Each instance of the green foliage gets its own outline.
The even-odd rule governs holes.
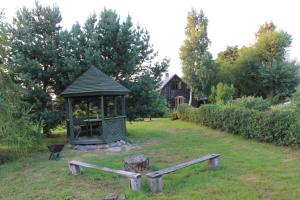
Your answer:
[[[271,110],[276,111],[292,112],[293,112],[292,106],[289,104],[278,104],[276,105],[272,105],[270,108]]]
[[[176,111],[172,112],[171,116],[171,120],[175,120],[179,119],[179,118]]]
[[[243,96],[245,97],[238,98],[233,100],[231,103],[232,106],[240,107],[249,109],[253,110],[264,111],[270,110],[269,109],[271,105],[269,101],[260,97],[249,96],[247,97]]]
[[[4,145],[8,147],[8,151],[19,156],[25,155],[29,151],[34,149],[38,144],[41,135],[40,134],[41,132],[39,128],[38,124],[31,122],[30,117],[29,110],[25,109],[24,108],[20,99],[21,90],[15,85],[8,75],[0,70],[0,134],[0,145]]]
[[[295,91],[295,85],[296,87],[299,81],[299,66],[296,62],[292,62],[276,61],[274,59],[274,61],[262,64],[258,71],[260,75],[261,83],[263,87],[264,93],[265,96],[269,97],[273,97],[275,94],[279,96],[285,96],[289,95]]]
[[[8,62],[10,53],[8,46],[9,42],[8,25],[2,22],[3,13],[0,13],[0,147],[5,145],[5,155],[0,154],[0,163],[9,159],[12,159],[13,156],[20,156],[25,154],[29,151],[33,149],[38,143],[40,138],[40,133],[39,126],[35,123],[33,123],[30,119],[31,116],[28,109],[24,108],[23,102],[21,101],[20,97],[23,93],[23,89],[14,84],[10,77],[6,72],[8,68]],[[4,151],[1,148],[0,151]]]
[[[215,89],[214,85],[211,90],[211,94],[209,98],[210,102],[212,103],[221,104],[225,104],[231,101],[232,101],[233,97],[235,93],[235,89],[233,85],[230,85],[224,84],[221,82],[220,81]]]
[[[188,13],[187,24],[185,33],[186,37],[183,44],[180,49],[180,58],[182,62],[182,68],[184,79],[195,94],[196,96],[209,95],[211,85],[214,83],[216,74],[216,66],[213,61],[212,56],[208,51],[208,46],[210,42],[208,38],[207,33],[208,20],[205,16],[202,10],[198,13],[193,9]]]
[[[131,91],[130,96],[128,100],[128,112],[127,116],[129,120],[133,120],[136,118],[140,118],[163,116],[167,111],[167,103],[165,99],[161,96],[160,95],[159,91],[155,89],[155,83],[149,74],[147,77],[146,75],[141,77],[132,84],[131,85]]]
[[[234,47],[228,46],[227,46],[226,50],[217,54],[219,55],[215,61],[218,66],[217,80],[224,83],[231,84],[235,83],[235,67],[234,63],[235,63],[239,55],[239,50],[237,46],[232,46]]]
[[[262,88],[259,75],[258,70],[261,64],[258,53],[257,52],[254,47],[244,47],[239,50],[239,54],[238,58],[234,64],[234,72],[235,80],[234,84],[237,88],[238,89],[238,93],[242,96],[252,96],[250,95],[258,96],[262,96]]]
[[[61,19],[61,15],[58,7],[43,7],[37,2],[35,8],[30,10],[26,8],[20,9],[17,13],[11,30],[12,34],[11,46],[12,50],[12,66],[9,71],[15,76],[15,80],[25,88],[26,92],[23,98],[29,106],[32,106],[33,120],[40,120],[44,121],[44,133],[49,134],[50,129],[60,123],[63,118],[62,112],[54,111],[47,106],[55,94],[57,96],[72,82],[83,72],[93,65],[98,68],[108,75],[111,76],[132,91],[128,104],[129,105],[128,114],[129,118],[151,116],[161,113],[164,108],[164,102],[155,91],[161,78],[162,73],[166,71],[169,65],[169,60],[165,57],[161,62],[155,61],[157,54],[154,50],[147,30],[138,26],[134,26],[129,15],[124,21],[121,21],[119,16],[115,11],[108,9],[104,9],[100,14],[98,19],[95,14],[88,18],[82,27],[76,22],[70,31],[62,29],[60,25]]]
[[[232,106],[224,106],[209,104],[201,106],[200,108],[192,108],[185,105],[179,106],[177,111],[180,119],[203,124],[212,128],[224,130],[234,134],[242,135],[247,138],[254,138],[264,142],[274,143],[279,145],[300,146],[299,122],[296,117],[295,112],[285,111],[277,111],[271,110],[263,112],[242,107]]]
[[[277,30],[275,25],[272,23],[266,23],[262,25],[256,34],[256,40],[254,44],[247,47],[242,47],[240,50],[235,47],[229,47],[223,52],[219,53],[216,62],[219,67],[218,75],[218,80],[225,83],[231,83],[235,85],[237,89],[237,94],[240,96],[261,96],[270,98],[276,96],[276,95],[282,97],[287,96],[294,92],[294,88],[299,82],[299,65],[297,62],[288,60],[286,55],[291,44],[292,40],[291,36],[287,33],[281,30]]]
[[[292,105],[294,109],[298,114],[299,116],[299,120],[300,118],[300,88],[297,88],[296,92],[293,94],[293,98]]]
[[[56,90],[58,84],[57,79],[62,74],[59,74],[57,69],[61,66],[60,60],[61,56],[59,45],[60,42],[59,33],[61,29],[60,23],[62,18],[58,7],[43,7],[37,1],[35,7],[30,10],[24,7],[18,11],[13,21],[13,25],[11,29],[12,38],[10,42],[12,54],[12,61],[9,69],[15,80],[18,83],[25,89],[25,93],[22,97],[31,109],[33,116],[33,120],[45,122],[43,129],[44,134],[49,134],[51,128],[61,122],[61,117],[56,117],[58,113],[50,114],[51,111],[47,108],[47,104],[51,101],[53,93],[58,94]],[[51,124],[46,123],[51,122]]]

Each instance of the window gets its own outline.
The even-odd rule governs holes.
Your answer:
[[[176,81],[175,88],[176,89],[182,89],[182,82],[180,81]]]

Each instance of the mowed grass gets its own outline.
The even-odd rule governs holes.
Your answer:
[[[128,200],[137,199],[145,200],[150,199],[191,200],[206,199],[290,199],[300,199],[300,151],[294,149],[261,143],[223,132],[211,129],[192,123],[180,121],[172,121],[168,119],[156,119],[152,121],[127,123],[128,137],[129,141],[139,146],[139,148],[120,153],[103,153],[91,152],[87,153],[70,151],[69,147],[64,149],[64,159],[57,161],[48,161],[48,152],[36,153],[26,159],[0,165],[0,199],[10,200],[27,199],[102,199],[108,195],[119,194],[124,194]],[[151,170],[155,170],[164,168],[208,154],[217,153],[221,154],[220,167],[212,172],[207,169],[207,162],[194,165],[163,177],[164,183],[164,189],[162,193],[152,194],[149,190],[147,182],[143,177],[143,186],[140,192],[129,191],[126,179],[112,174],[91,170],[85,170],[82,175],[73,176],[69,173],[68,161],[74,159],[114,168],[122,168],[122,161],[127,155],[145,153],[150,159]],[[48,142],[65,140],[63,135]]]

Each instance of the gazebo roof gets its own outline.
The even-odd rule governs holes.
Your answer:
[[[95,67],[90,67],[89,69],[80,76],[60,94],[62,95],[60,96],[67,97],[84,96],[105,95],[124,95],[130,92],[128,89],[116,81],[111,78]]]

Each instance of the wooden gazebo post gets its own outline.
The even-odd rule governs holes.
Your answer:
[[[105,97],[101,96],[101,116],[102,124],[104,121],[104,98]],[[103,128],[102,126],[102,130],[103,132]]]
[[[122,98],[122,115],[125,116],[125,95],[123,95]]]
[[[69,125],[68,129],[69,128],[70,137],[73,141],[74,136],[74,132],[73,119],[72,103],[72,99],[71,98],[67,98],[67,102],[68,106],[66,107],[68,107],[67,112],[67,116],[69,120]]]

